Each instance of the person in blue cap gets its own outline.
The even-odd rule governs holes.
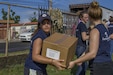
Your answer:
[[[91,22],[95,25],[93,29],[90,32],[89,47],[89,52],[75,60],[70,62],[69,65],[68,69],[69,67],[69,69],[73,67],[74,67],[75,64],[79,64],[84,62],[90,60],[90,75],[113,75],[113,62],[111,58],[110,51],[110,34],[108,30],[105,26],[106,25],[102,24],[102,10],[99,6],[98,2],[94,1],[90,4],[90,7],[88,9],[89,18]]]
[[[38,29],[35,31],[31,40],[31,45],[29,54],[25,62],[24,75],[47,75],[47,71],[46,70],[47,64],[49,64],[55,66],[57,69],[62,70],[66,67],[60,63],[64,61],[65,60],[56,60],[45,57],[44,58],[41,54],[42,50],[42,44],[44,39],[50,36],[50,32],[52,24],[52,21],[49,15],[45,13],[43,14],[41,14],[38,19]]]

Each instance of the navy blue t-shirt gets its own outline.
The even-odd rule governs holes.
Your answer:
[[[40,29],[41,30],[37,30],[39,31],[32,37],[31,42],[30,52],[27,58],[25,63],[25,67],[30,69],[39,70],[43,72],[46,72],[46,66],[48,65],[44,64],[41,64],[36,62],[32,60],[32,53],[33,43],[37,38],[41,38],[43,40],[49,36],[51,35],[49,34],[47,35],[44,31]],[[41,54],[41,53],[40,52],[40,54]]]
[[[113,32],[113,24],[109,24],[108,27],[110,34],[112,34]]]
[[[112,61],[110,54],[110,43],[109,32],[103,24],[99,24],[94,27],[99,31],[100,36],[99,41],[99,46],[98,51],[96,56],[93,60],[93,62],[107,62]]]
[[[86,41],[83,41],[82,38],[82,32],[87,32],[87,28],[85,24],[82,22],[80,22],[77,27],[76,32],[76,36],[78,39],[78,43],[76,44],[82,46],[86,47]]]

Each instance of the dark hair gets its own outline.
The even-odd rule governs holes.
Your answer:
[[[37,33],[39,29],[37,24],[37,27],[32,35],[33,36]]]
[[[99,6],[98,2],[94,1],[90,4],[90,8],[89,6],[88,10],[89,18],[90,16],[93,20],[97,20],[102,19],[102,10]]]
[[[113,16],[110,16],[110,18],[113,18]]]
[[[105,22],[107,22],[107,20],[105,19],[102,20]]]
[[[112,17],[108,20],[111,22],[113,22],[113,17]]]
[[[79,19],[83,18],[84,13],[85,14],[88,14],[87,11],[81,11],[79,15]]]
[[[33,34],[31,35],[33,36],[37,33],[40,28],[41,30],[41,23],[38,22],[37,27]],[[52,25],[52,21],[50,21],[51,23]],[[46,20],[46,19],[45,18],[45,20]]]
[[[38,23],[37,28],[37,29],[41,29],[41,25],[40,27],[41,23]]]

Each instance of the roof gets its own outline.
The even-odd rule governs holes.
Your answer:
[[[77,8],[88,8],[90,4],[91,3],[86,3],[82,4],[70,4],[69,7],[70,9]]]
[[[7,20],[0,20],[0,23],[4,24],[2,23],[6,24],[7,22]],[[9,20],[9,23],[14,23],[14,20]]]
[[[85,3],[81,4],[70,4],[69,7],[70,9],[81,8],[88,8],[90,5],[90,3]],[[100,7],[113,11],[113,10],[108,8],[101,5],[100,6]]]
[[[15,26],[22,26],[22,25],[26,26],[33,25],[37,25],[39,23],[37,22],[28,22],[30,23],[26,23],[16,24],[10,24],[10,27]],[[0,25],[0,28],[6,28],[7,26],[7,24],[2,24],[4,25]]]
[[[113,11],[113,10],[103,6],[99,6],[106,9],[107,9],[111,11]]]

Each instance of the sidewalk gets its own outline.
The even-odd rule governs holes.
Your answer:
[[[20,40],[18,39],[12,39],[8,42],[20,42]],[[4,39],[0,39],[0,43],[5,43],[7,41]]]

